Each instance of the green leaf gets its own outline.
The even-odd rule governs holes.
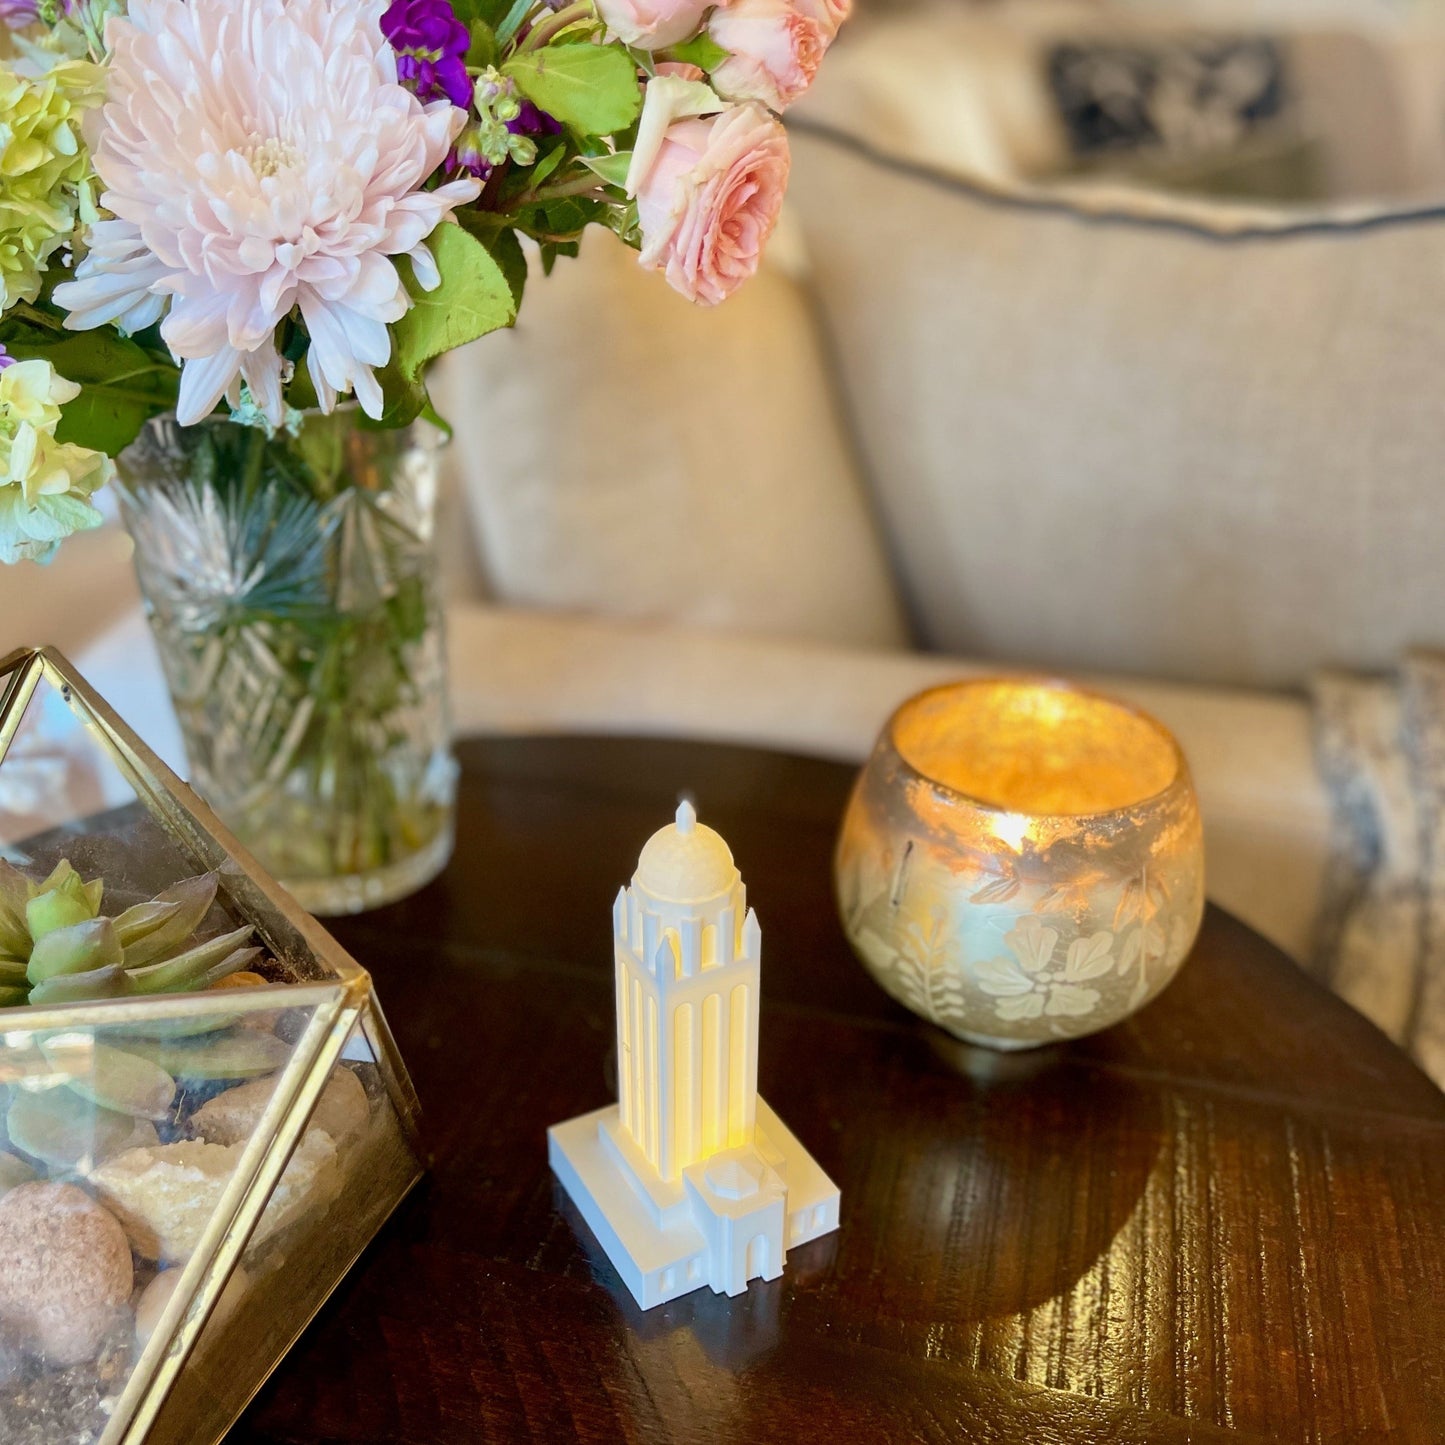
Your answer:
[[[60,375],[82,387],[81,394],[64,407],[56,438],[115,456],[129,444],[149,419],[175,408],[179,383],[179,370],[172,362],[159,360],[134,341],[107,329],[78,333],[50,331],[10,320],[0,330],[0,340],[15,359],[47,359]]]
[[[412,285],[413,306],[394,327],[394,359],[404,379],[419,383],[426,364],[446,352],[513,323],[518,306],[504,270],[485,245],[460,225],[445,223],[433,232],[428,242],[442,279],[436,289],[427,293]]]
[[[636,203],[632,202],[626,206],[620,207],[616,206],[608,208],[607,214],[602,218],[602,223],[615,233],[623,243],[635,250],[641,250],[642,240]]]
[[[472,32],[477,23],[484,25],[491,31],[495,32],[513,7],[514,0],[452,0],[452,8],[458,19]],[[526,0],[527,8],[535,4],[537,0]]]
[[[582,197],[564,197],[548,200],[538,208],[545,221],[547,230],[555,236],[577,236],[589,225],[601,219],[607,208],[600,202]]]
[[[59,928],[47,934],[34,945],[28,964],[27,975],[31,984],[36,985],[55,975],[77,974],[120,965],[123,954],[112,919],[98,918]]]
[[[291,1054],[290,1046],[274,1036],[242,1028],[232,1034],[198,1044],[127,1038],[126,1051],[148,1058],[178,1081],[245,1078],[273,1072],[287,1063]]]
[[[528,273],[528,263],[516,232],[509,229],[500,232],[489,249],[500,267],[511,292],[515,308],[520,309]]]
[[[243,949],[253,934],[253,929],[248,924],[229,933],[206,941],[172,958],[143,967],[127,969],[126,990],[128,994],[152,994],[189,991],[197,987],[213,967]]]
[[[503,65],[503,73],[513,79],[521,93],[560,122],[586,135],[609,135],[630,125],[639,115],[642,101],[641,86],[632,60],[620,46],[585,43],[561,43],[514,56]]]
[[[729,56],[729,52],[714,41],[704,32],[687,42],[671,47],[667,53],[670,60],[697,66],[706,72],[712,72]]]
[[[596,157],[581,157],[582,163],[609,184],[620,188],[624,187],[632,160],[632,151],[627,151],[609,155]]]
[[[81,394],[63,408],[61,420],[56,429],[56,439],[63,443],[72,443],[115,457],[131,444],[151,418],[171,409],[173,405],[155,404],[141,400],[117,387],[92,384],[82,388]]]
[[[421,414],[422,418],[442,432],[448,443],[452,440],[454,433],[452,426],[441,414],[437,412],[429,400]]]
[[[565,141],[559,141],[538,159],[528,176],[529,185],[535,189],[553,173],[565,158],[568,148]]]
[[[499,48],[495,33],[490,25],[484,20],[476,19],[470,25],[470,44],[465,60],[466,65],[473,69],[483,69],[495,65],[499,57]]]
[[[132,906],[115,919],[116,933],[123,949],[133,946],[146,936],[154,932],[182,911],[179,903],[153,900]]]
[[[166,1119],[175,1095],[175,1083],[165,1071],[149,1060],[87,1039],[84,1060],[89,1065],[65,1078],[66,1087],[83,1099],[118,1113],[158,1121]],[[41,1043],[41,1050],[60,1075],[65,1076],[71,1060],[63,1043]]]
[[[499,18],[492,22],[498,44],[504,46],[511,41],[538,0],[514,0],[509,8],[502,9]]]
[[[116,964],[81,973],[56,974],[36,985],[29,992],[29,1003],[41,1007],[74,1002],[87,1002],[121,996],[124,991],[124,970]]]
[[[29,900],[26,906],[26,924],[32,941],[37,943],[51,932],[96,918],[98,911],[83,888],[79,875],[73,875],[66,882]]]
[[[545,241],[538,244],[545,276],[551,276],[557,260],[562,257],[575,258],[579,255],[580,247],[577,242],[555,242]]]
[[[158,923],[124,945],[124,963],[127,968],[142,967],[174,955],[190,938],[211,908],[218,890],[218,874],[208,873],[177,882],[157,895],[151,902],[162,906],[175,905]],[[130,915],[122,915],[123,920],[129,921]]]
[[[383,415],[375,419],[360,413],[357,419],[358,427],[368,431],[383,431],[399,429],[407,426],[423,412],[429,400],[424,383],[419,379],[407,376],[395,358],[386,367],[375,369],[375,376],[383,391]]]
[[[516,231],[512,229],[513,217],[502,217],[489,212],[465,211],[459,214],[460,223],[485,247],[500,267],[511,292],[515,309],[520,312],[528,270],[527,260]]]
[[[5,1119],[10,1142],[24,1153],[58,1171],[67,1171],[95,1163],[128,1146],[135,1136],[136,1123],[132,1117],[89,1103],[66,1089],[51,1088],[42,1092],[14,1091]]]
[[[297,361],[292,380],[286,390],[285,399],[289,405],[301,411],[311,410],[319,407],[319,399],[309,372],[307,360],[304,356]]]

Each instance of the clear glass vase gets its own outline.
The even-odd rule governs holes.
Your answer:
[[[187,748],[192,783],[243,842],[310,912],[332,915],[378,906],[420,888],[443,868],[452,850],[456,768],[451,752],[443,624],[434,545],[441,434],[424,422],[400,431],[369,431],[355,408],[305,416],[296,430],[272,435],[220,416],[183,429],[171,417],[153,420],[119,460],[121,507],[136,548],[137,571]]]

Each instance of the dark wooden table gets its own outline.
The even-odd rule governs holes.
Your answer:
[[[850,955],[834,918],[829,853],[850,778],[843,767],[744,750],[662,742],[537,740],[466,743],[458,853],[444,879],[405,903],[335,929],[375,976],[428,1115],[435,1165],[233,1432],[234,1444],[520,1440],[1124,1442],[1445,1440],[1445,1098],[1380,1035],[1237,921],[1211,911],[1196,953],[1170,990],[1131,1023],[1065,1048],[1010,1059],[953,1046],[885,998]],[[682,788],[731,842],[765,929],[760,1088],[843,1189],[842,1231],[790,1255],[784,1278],[731,1301],[704,1291],[645,1315],[638,1311],[546,1169],[545,1128],[613,1098],[610,903],[648,834],[667,821]]]

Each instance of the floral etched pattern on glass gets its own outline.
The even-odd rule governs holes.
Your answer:
[[[1095,1032],[1133,1013],[1161,991],[1183,962],[1198,931],[1204,905],[1202,830],[1189,772],[1175,742],[1162,726],[1121,703],[1056,683],[985,680],[936,689],[905,704],[890,722],[854,790],[839,842],[836,869],[840,907],[849,940],[882,987],[912,1010],[962,1038],[1000,1048],[1020,1048]]]
[[[394,433],[363,429],[353,407],[327,417],[309,414],[294,434],[266,432],[219,418],[186,429],[165,418],[151,423],[120,461],[122,509],[137,550],[137,569],[186,743],[192,783],[259,859],[313,912],[335,914],[380,904],[422,885],[440,870],[451,852],[456,768],[450,750],[443,627],[433,542],[441,435],[424,423]]]

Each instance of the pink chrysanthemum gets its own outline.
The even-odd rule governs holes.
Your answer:
[[[425,106],[398,82],[396,58],[379,27],[386,0],[131,0],[128,18],[111,20],[110,93],[94,137],[94,165],[106,189],[101,202],[116,218],[96,224],[76,279],[55,291],[73,330],[114,322],[132,332],[165,315],[161,334],[184,366],[177,412],[182,425],[197,422],[244,382],[273,423],[281,420],[283,373],[274,333],[282,318],[298,306],[310,336],[309,369],[324,410],[353,390],[366,413],[379,417],[384,400],[373,370],[391,357],[387,324],[400,319],[410,304],[392,257],[408,254],[423,286],[439,279],[425,240],[457,205],[476,197],[478,185],[470,179],[421,190],[443,161],[466,115],[444,100]]]

